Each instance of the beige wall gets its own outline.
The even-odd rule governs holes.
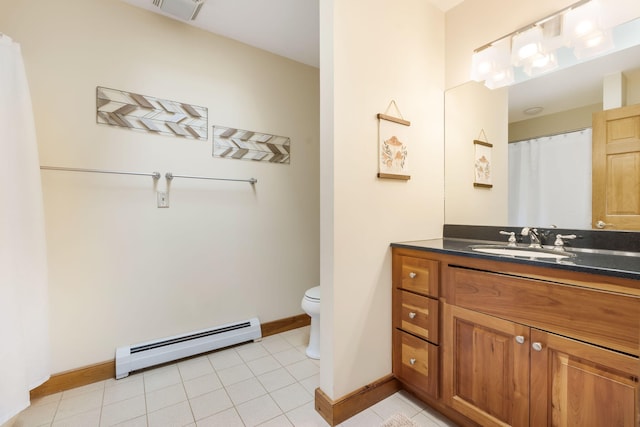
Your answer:
[[[445,134],[447,142],[445,148],[445,217],[447,223],[455,224],[507,225],[508,172],[507,165],[508,156],[507,141],[508,88],[489,90],[482,84],[475,82],[469,82],[445,92]],[[474,187],[474,171],[475,149],[474,140],[482,140],[492,144],[491,156],[492,188]]]
[[[321,276],[322,294],[321,389],[333,398],[338,398],[391,372],[391,271],[390,242],[438,237],[442,234],[443,214],[443,160],[444,14],[423,0],[407,0],[402,2],[361,0],[344,1],[322,0],[321,5],[321,61],[322,111],[321,126],[322,248]],[[409,128],[409,159],[411,180],[407,181],[376,179],[378,155],[376,113],[384,113],[391,100],[395,100],[404,118],[412,122]]]
[[[170,186],[170,209],[157,209],[154,189],[167,190],[164,177],[154,186],[152,178],[42,171],[49,258],[53,373],[113,359],[116,347],[258,316],[263,322],[303,313],[299,305],[305,289],[319,284],[319,70],[202,31],[115,0],[66,0],[46,1],[22,0],[0,2],[0,30],[21,43],[34,106],[41,165],[151,172],[155,171],[229,178],[258,178],[255,189],[246,183],[175,179]],[[209,125],[223,125],[291,137],[292,159],[290,166],[212,158],[211,135],[207,142],[154,135],[95,124],[95,86],[104,86],[209,107]]]
[[[598,111],[602,111],[602,103],[587,106],[525,120],[510,123],[508,136],[509,142],[513,142],[552,134],[569,132],[575,130],[591,127],[592,123],[592,114]]]

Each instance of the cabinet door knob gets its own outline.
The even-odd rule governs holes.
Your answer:
[[[416,313],[414,312],[410,312],[408,315],[410,319],[414,319],[416,317]]]
[[[541,343],[539,342],[535,342],[531,344],[533,345],[532,346],[533,350],[537,351],[541,351],[543,347]]]
[[[520,335],[515,337],[515,341],[519,344],[523,344],[525,341],[525,337]]]
[[[416,361],[416,359],[415,358],[411,358],[409,361],[410,365],[414,365]]]
[[[416,277],[418,275],[414,272],[410,272],[409,275],[410,278],[412,279]]]

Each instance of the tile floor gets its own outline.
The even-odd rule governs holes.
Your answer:
[[[67,427],[118,426],[183,426],[196,427],[213,426],[226,427],[245,426],[284,427],[288,426],[321,427],[329,426],[314,409],[314,391],[319,385],[319,361],[307,358],[304,352],[308,338],[309,326],[265,338],[261,341],[214,352],[194,358],[133,374],[121,380],[111,379],[37,399],[16,420],[14,427],[63,426]],[[376,427],[395,413],[402,412],[423,427],[445,427],[453,424],[404,392],[398,392],[341,424],[342,427]]]

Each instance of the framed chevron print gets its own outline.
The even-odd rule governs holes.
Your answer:
[[[97,123],[127,128],[133,130],[148,132],[206,141],[208,137],[208,112],[207,108],[174,101],[166,100],[144,95],[102,87],[96,87]]]
[[[234,159],[247,160],[286,164],[290,164],[290,138],[286,137],[220,126],[213,126],[213,156],[217,157]]]

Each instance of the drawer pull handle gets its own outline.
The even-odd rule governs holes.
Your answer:
[[[543,346],[542,345],[540,342],[535,342],[531,344],[533,345],[532,346],[533,350],[538,351],[542,351]]]
[[[418,275],[414,272],[410,272],[409,275],[410,278],[412,279],[416,277]]]
[[[519,344],[523,344],[525,341],[525,337],[520,335],[515,337],[515,341]]]
[[[410,312],[408,315],[410,319],[414,319],[416,317],[416,313],[414,312]]]
[[[410,365],[414,365],[416,361],[416,359],[415,358],[411,358],[409,361]]]

